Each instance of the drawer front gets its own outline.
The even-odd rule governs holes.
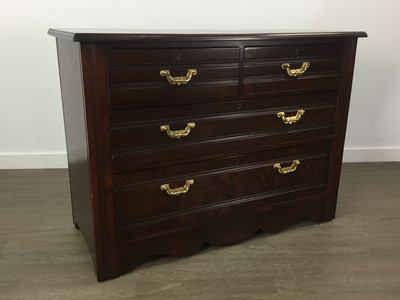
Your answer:
[[[117,151],[141,148],[172,146],[174,145],[178,146],[189,143],[226,138],[239,135],[263,133],[276,130],[291,131],[302,127],[332,125],[334,121],[336,107],[332,106],[305,106],[299,105],[294,108],[280,108],[272,110],[264,110],[246,113],[204,117],[193,117],[189,119],[170,119],[154,122],[137,123],[132,125],[118,126],[113,127],[111,131],[111,143],[113,151]],[[183,130],[182,137],[178,136]],[[291,124],[287,122],[296,122]],[[280,114],[280,118],[276,115]]]
[[[270,47],[250,47],[245,49],[244,79],[243,94],[253,94],[290,91],[294,90],[325,89],[336,89],[339,84],[339,74],[341,63],[342,44],[327,44],[325,45],[303,45],[280,47],[282,46]]]
[[[238,95],[239,71],[239,48],[193,48],[191,49],[108,49],[108,72],[110,109],[120,109],[177,105],[185,103],[215,101],[214,98],[224,98]]]
[[[247,153],[280,147],[305,143],[310,140],[314,142],[333,139],[333,125],[325,125],[323,126],[306,126],[288,131],[288,129],[271,131],[264,133],[236,135],[225,138],[205,140],[200,142],[188,143],[181,143],[178,145],[168,145],[161,147],[131,149],[127,151],[114,152],[112,159],[112,168],[113,174],[118,174],[127,173],[152,168],[169,166],[192,162],[200,161],[245,153]]]
[[[290,95],[258,98],[232,101],[207,103],[187,105],[182,105],[178,107],[172,106],[124,110],[110,111],[110,118],[112,126],[124,125],[130,123],[160,120],[189,118],[203,116],[211,116],[227,114],[255,112],[262,110],[268,110],[275,109],[279,107],[284,108],[293,108],[323,105],[329,106],[336,105],[337,97],[337,92],[323,92],[319,93],[306,93],[295,95]]]
[[[266,193],[274,192],[278,193],[303,186],[310,186],[314,184],[325,184],[326,182],[329,160],[329,143],[309,145],[292,148],[253,153],[234,158],[236,166],[228,166],[232,163],[232,158],[226,158],[218,162],[226,167],[204,170],[213,163],[206,161],[204,167],[200,165],[199,171],[185,173],[185,167],[181,170],[175,168],[159,170],[146,171],[142,174],[134,174],[138,179],[141,175],[141,184],[134,181],[131,185],[119,187],[114,192],[114,196],[116,216],[116,223],[120,226],[131,224],[143,219],[166,214],[180,212],[197,207],[215,205],[219,203]],[[186,171],[193,170],[194,166],[186,165]],[[179,195],[171,195],[175,193],[182,193]],[[159,177],[166,174],[164,178]]]
[[[216,103],[208,105],[161,108],[111,112],[111,145],[113,153],[113,174],[119,174],[140,170],[214,158],[241,153],[253,152],[259,149],[278,148],[280,144],[295,143],[309,139],[331,138],[335,114],[337,93],[317,93],[311,94],[285,96],[246,100],[235,102]],[[184,133],[178,138],[173,134]],[[186,118],[178,118],[182,115],[191,116]]]

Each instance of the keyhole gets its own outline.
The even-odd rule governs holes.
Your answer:
[[[180,61],[179,60],[181,59],[181,55],[182,54],[178,53],[176,55],[176,60]]]
[[[239,163],[239,158],[237,158],[239,157],[235,158],[235,165],[238,165]]]
[[[301,48],[296,48],[295,51],[295,56],[299,57],[297,56],[303,56],[303,49]]]

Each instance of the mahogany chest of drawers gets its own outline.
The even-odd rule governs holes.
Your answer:
[[[247,239],[259,229],[269,232],[277,232],[300,218],[308,218],[320,222],[334,219],[351,88],[357,39],[367,35],[363,32],[293,33],[150,33],[51,29],[49,33],[57,38],[57,45],[66,135],[73,214],[73,222],[81,230],[93,258],[98,280],[103,281],[128,272],[141,259],[151,254],[186,255],[196,252],[204,243],[222,245]]]

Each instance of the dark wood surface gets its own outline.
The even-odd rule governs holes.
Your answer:
[[[335,218],[338,189],[340,177],[341,165],[343,154],[348,114],[349,108],[355,59],[356,53],[357,39],[347,40],[344,43],[340,82],[339,95],[337,106],[335,125],[334,129],[335,137],[332,146],[331,163],[330,161],[331,167],[329,171],[328,190],[328,195],[325,210],[325,217],[327,220]]]
[[[161,63],[191,63],[195,62],[200,63],[207,63],[207,64],[216,62],[231,61],[237,62],[239,58],[239,48],[161,48],[156,49],[137,49],[123,48],[111,49],[107,51],[107,63],[110,64],[132,63],[151,64],[156,64],[159,68]]]
[[[222,157],[209,160],[205,160],[184,164],[174,165],[167,167],[152,169],[147,169],[140,171],[116,175],[113,176],[114,185],[115,187],[114,191],[117,191],[121,188],[139,187],[141,185],[147,185],[152,182],[156,181],[161,183],[167,178],[172,180],[187,174],[204,175],[211,171],[216,170],[222,171],[226,169],[244,168],[250,165],[257,164],[257,162],[271,162],[280,160],[289,161],[305,155],[312,156],[330,151],[331,145],[331,141],[316,143],[313,141],[306,144],[302,144],[298,146],[288,147],[284,148],[278,147],[264,151]]]
[[[110,144],[108,103],[107,86],[105,83],[107,79],[106,58],[106,51],[104,46],[91,44],[81,44],[81,58],[83,74],[83,80],[85,96],[86,124],[90,167],[93,193],[92,196],[92,207],[94,214],[93,222],[95,230],[97,257],[97,279],[101,281],[117,276],[119,273],[115,264],[116,258],[114,215],[112,192],[111,151],[110,147],[103,147]]]
[[[333,91],[329,92],[309,93],[301,92],[298,94],[282,95],[267,98],[267,101],[263,101],[258,98],[244,98],[237,100],[222,102],[217,101],[210,103],[202,103],[190,105],[186,105],[183,101],[178,110],[170,102],[166,103],[161,101],[152,101],[144,102],[145,107],[134,109],[114,110],[110,112],[110,119],[112,127],[127,126],[133,123],[142,122],[142,123],[151,122],[158,120],[163,122],[172,119],[190,118],[203,117],[232,115],[237,116],[250,113],[256,113],[265,111],[276,112],[278,108],[285,110],[296,110],[300,107],[336,106],[337,92]]]
[[[157,147],[163,147],[169,145],[179,145],[210,140],[214,140],[226,138],[232,136],[244,135],[254,133],[267,132],[282,129],[287,132],[292,131],[305,126],[314,126],[333,125],[335,110],[335,106],[322,106],[312,107],[300,104],[296,107],[288,108],[279,107],[275,110],[261,111],[245,114],[224,115],[203,117],[195,117],[179,119],[164,119],[161,124],[159,120],[152,122],[134,123],[130,123],[126,125],[114,126],[111,131],[111,146],[113,150],[120,151],[124,149]],[[169,138],[165,132],[161,132],[160,125],[166,124],[170,126],[171,130],[177,130],[186,128],[186,123],[195,122],[196,127],[192,129],[188,136],[179,140]],[[306,111],[304,117],[294,124],[285,124],[277,117],[277,113],[282,111],[291,116],[296,115],[298,109],[302,109]]]
[[[94,217],[92,198],[94,186],[91,178],[86,125],[86,119],[84,89],[82,85],[82,67],[80,63],[80,45],[76,43],[72,43],[58,39],[57,42],[57,48],[59,60],[59,69],[62,92],[62,98],[65,130],[67,145],[69,177],[72,208],[73,222],[76,227],[80,229],[87,244],[93,260],[96,272],[101,272],[98,267],[100,263],[96,254],[102,250],[95,236],[95,228],[93,223]]]
[[[306,127],[295,130],[288,133],[287,130],[279,130],[271,132],[234,136],[227,138],[215,140],[208,140],[196,143],[188,143],[178,146],[165,146],[159,149],[152,148],[148,149],[140,149],[114,154],[112,162],[113,166],[113,170],[115,174],[125,173],[148,168],[162,167],[186,163],[196,160],[204,160],[217,158],[223,156],[228,156],[274,148],[282,148],[306,143],[311,141],[316,142],[331,139],[333,135],[333,128],[328,125],[319,127]]]
[[[194,252],[205,242],[218,245],[233,243],[247,238],[260,228],[270,233],[281,230],[299,218],[310,218],[316,221],[327,221],[334,217],[354,63],[356,40],[366,33],[312,33],[192,34],[156,34],[67,31],[50,30],[58,39],[62,90],[64,107],[80,106],[80,114],[65,111],[69,161],[72,171],[77,163],[73,155],[75,147],[87,155],[79,162],[88,169],[78,174],[71,172],[71,189],[85,189],[91,192],[73,197],[74,223],[77,215],[86,216],[86,221],[92,224],[90,235],[95,242],[91,245],[99,281],[115,277],[131,269],[143,257],[153,254],[187,255]],[[195,68],[199,71],[186,86],[171,86],[158,72],[168,68],[173,76],[183,76],[188,68]],[[196,126],[186,138],[171,139],[159,128],[167,123],[174,130],[183,129],[188,122],[196,122]],[[173,188],[182,186],[188,178],[196,181],[185,195],[169,197],[159,186],[168,183]],[[311,63],[309,71],[297,78],[289,77],[280,66],[287,61],[297,69],[305,60]],[[307,111],[296,124],[284,124],[276,115],[279,110],[293,116],[300,109]],[[288,167],[295,158],[301,162],[296,171],[286,175],[280,175],[273,166],[278,163]],[[75,59],[73,71],[65,66]],[[79,143],[68,143],[76,138]],[[77,83],[83,77],[83,86]],[[76,101],[73,92],[80,95]]]
[[[367,37],[366,33],[362,31],[340,31],[336,32],[330,31],[304,31],[300,32],[295,30],[220,30],[163,30],[161,29],[157,30],[107,29],[97,29],[76,28],[72,29],[49,29],[48,33],[56,37],[76,41],[88,42],[113,41],[149,40],[149,39],[166,41],[171,40],[183,40],[188,41],[192,40],[196,41],[203,40],[207,41],[220,40],[258,40],[291,39],[296,38],[307,39],[332,37],[333,38],[337,37],[341,38],[346,37]]]
[[[201,173],[174,174],[173,178],[166,177],[152,182],[129,188],[117,190],[114,195],[116,216],[119,224],[129,224],[139,221],[143,218],[181,211],[192,208],[233,200],[237,198],[244,198],[259,194],[281,189],[289,188],[326,181],[329,158],[329,152],[315,154],[311,156],[297,154],[290,160],[286,158],[277,158],[273,161],[256,161],[252,164],[230,168],[220,169],[214,168]],[[160,193],[160,184],[168,184],[172,187],[182,186],[189,179],[194,179],[194,184],[187,194],[177,197],[171,197],[164,192]],[[298,159],[301,163],[293,174],[282,175],[272,166],[276,163],[281,163],[283,167],[292,164],[293,158]]]

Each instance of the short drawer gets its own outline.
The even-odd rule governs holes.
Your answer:
[[[329,143],[308,145],[271,151],[253,153],[232,158],[226,158],[214,163],[214,167],[207,170],[213,163],[207,162],[197,164],[197,173],[192,165],[187,165],[181,170],[175,167],[144,172],[132,175],[138,178],[142,178],[139,183],[133,180],[131,185],[121,186],[114,191],[116,222],[118,226],[130,224],[146,218],[185,211],[192,208],[219,204],[220,203],[272,192],[283,193],[295,188],[326,183],[329,161]],[[225,167],[215,168],[218,164]],[[166,175],[163,179],[160,175]]]
[[[340,60],[336,59],[324,60],[282,60],[275,62],[259,64],[249,64],[244,66],[244,79],[243,94],[255,94],[277,92],[284,92],[296,90],[325,89],[337,89],[339,85],[339,80]],[[300,70],[304,68],[301,75],[289,75],[287,72],[296,72],[292,70]],[[285,66],[290,67],[289,71],[282,67]],[[306,68],[303,66],[309,66]]]
[[[166,106],[170,106],[193,102],[209,102],[213,99],[238,95],[238,85],[239,69],[238,64],[220,65],[204,65],[192,64],[190,65],[164,65],[141,67],[110,67],[108,70],[110,109],[119,109],[149,107]],[[188,83],[177,84],[177,78],[184,78]],[[167,75],[161,72],[168,72]]]
[[[302,45],[282,47],[254,47],[246,48],[246,52],[244,68],[244,79],[243,94],[253,94],[277,92],[284,92],[296,90],[325,89],[337,89],[339,84],[339,76],[341,64],[341,44],[328,44],[324,45]]]
[[[179,105],[185,103],[211,102],[218,98],[224,98],[238,95],[239,83],[239,48],[214,48],[136,49],[124,48],[126,49],[108,49],[107,54],[110,110],[121,109]]]

